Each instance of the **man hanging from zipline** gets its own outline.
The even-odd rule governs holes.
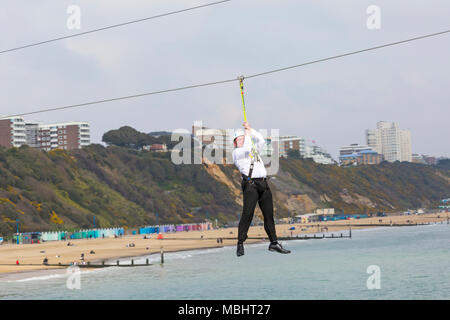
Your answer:
[[[273,213],[273,203],[272,194],[267,181],[267,173],[260,155],[264,147],[265,143],[264,137],[258,132],[251,128],[246,118],[245,106],[243,92],[243,77],[240,80],[242,99],[244,110],[244,130],[240,129],[235,132],[234,141],[233,162],[239,170],[242,176],[241,186],[243,191],[243,209],[238,228],[237,257],[244,255],[244,248],[243,243],[247,239],[247,235],[254,213],[257,202],[263,214],[264,220],[264,228],[270,240],[269,250],[286,254],[291,252],[283,248],[277,239]]]

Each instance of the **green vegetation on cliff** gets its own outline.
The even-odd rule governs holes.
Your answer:
[[[116,146],[105,147],[95,144],[82,149],[69,151],[57,150],[45,152],[24,146],[19,148],[0,148],[0,234],[9,234],[15,231],[15,221],[19,218],[21,231],[30,231],[84,228],[92,228],[94,219],[97,227],[124,226],[133,227],[156,223],[156,214],[160,223],[181,223],[217,219],[221,222],[236,220],[241,209],[239,175],[234,166],[174,165],[170,159],[170,153],[157,153]],[[315,164],[312,160],[296,159],[280,159],[280,172],[271,181],[277,218],[310,211],[319,207],[334,207],[338,211],[365,213],[383,211],[401,211],[409,208],[434,207],[440,199],[448,197],[450,192],[450,169],[445,165],[434,167],[409,163],[383,163],[379,165],[348,168]]]
[[[124,148],[113,146],[107,148],[94,144],[80,150],[65,151],[56,149],[47,153],[24,146],[20,148],[0,148],[0,233],[11,233],[15,227],[15,220],[19,218],[22,231],[80,228],[93,228],[94,215],[98,226],[104,227],[117,226],[127,226],[131,227],[155,223],[158,213],[160,223],[183,223],[204,220],[207,216],[211,218],[218,217],[222,220],[237,216],[238,206],[230,196],[230,192],[225,185],[211,178],[202,165],[172,165],[169,153],[138,152]]]
[[[382,211],[390,212],[423,207],[430,208],[436,207],[440,200],[450,195],[450,170],[441,168],[406,162],[397,162],[393,163],[383,162],[379,165],[371,165],[348,168],[344,168],[336,166],[315,164],[312,160],[281,160],[281,168],[302,184],[308,187],[310,191],[304,191],[314,198],[321,197],[323,205],[336,208],[338,212],[361,213],[372,213]]]

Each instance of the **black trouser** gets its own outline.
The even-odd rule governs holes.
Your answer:
[[[238,243],[242,243],[247,239],[247,235],[253,216],[257,201],[263,214],[264,220],[264,228],[271,242],[276,242],[277,240],[273,212],[273,200],[271,191],[266,180],[253,180],[251,181],[243,180],[241,184],[243,192],[243,209],[238,228]]]

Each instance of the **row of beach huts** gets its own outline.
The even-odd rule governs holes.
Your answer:
[[[211,222],[206,222],[202,223],[183,224],[177,225],[173,224],[165,225],[154,225],[135,229],[113,228],[89,229],[72,232],[65,231],[43,232],[30,232],[14,234],[13,239],[13,243],[20,244],[32,244],[50,241],[61,241],[77,239],[86,239],[109,238],[120,237],[124,235],[131,235],[144,234],[142,235],[165,233],[199,231],[204,231],[213,229],[213,226]]]

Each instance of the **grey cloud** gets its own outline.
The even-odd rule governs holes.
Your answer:
[[[447,0],[434,1],[432,6],[423,1],[376,1],[382,10],[382,30],[370,31],[365,27],[366,9],[373,2],[360,0],[276,1],[235,1],[222,5],[63,41],[0,56],[1,114],[50,107],[224,79],[299,63],[419,35],[447,29],[450,4]],[[335,156],[339,146],[355,142],[364,143],[364,129],[375,127],[377,120],[395,121],[412,132],[413,152],[450,156],[450,149],[444,145],[450,134],[448,122],[450,94],[446,88],[450,81],[448,55],[450,44],[448,35],[390,48],[246,81],[246,98],[249,119],[254,127],[280,129],[281,134],[296,134],[317,142]],[[224,85],[38,115],[29,118],[45,121],[87,120],[91,123],[93,142],[100,142],[103,132],[125,125],[131,125],[142,131],[189,129],[193,120],[203,120],[205,125],[230,128],[240,126],[241,105],[238,84]],[[74,1],[9,2],[2,6],[0,29],[13,31],[2,34],[1,48],[72,33],[65,28],[65,8]],[[82,31],[203,3],[208,1],[83,1],[76,1],[82,8]]]

